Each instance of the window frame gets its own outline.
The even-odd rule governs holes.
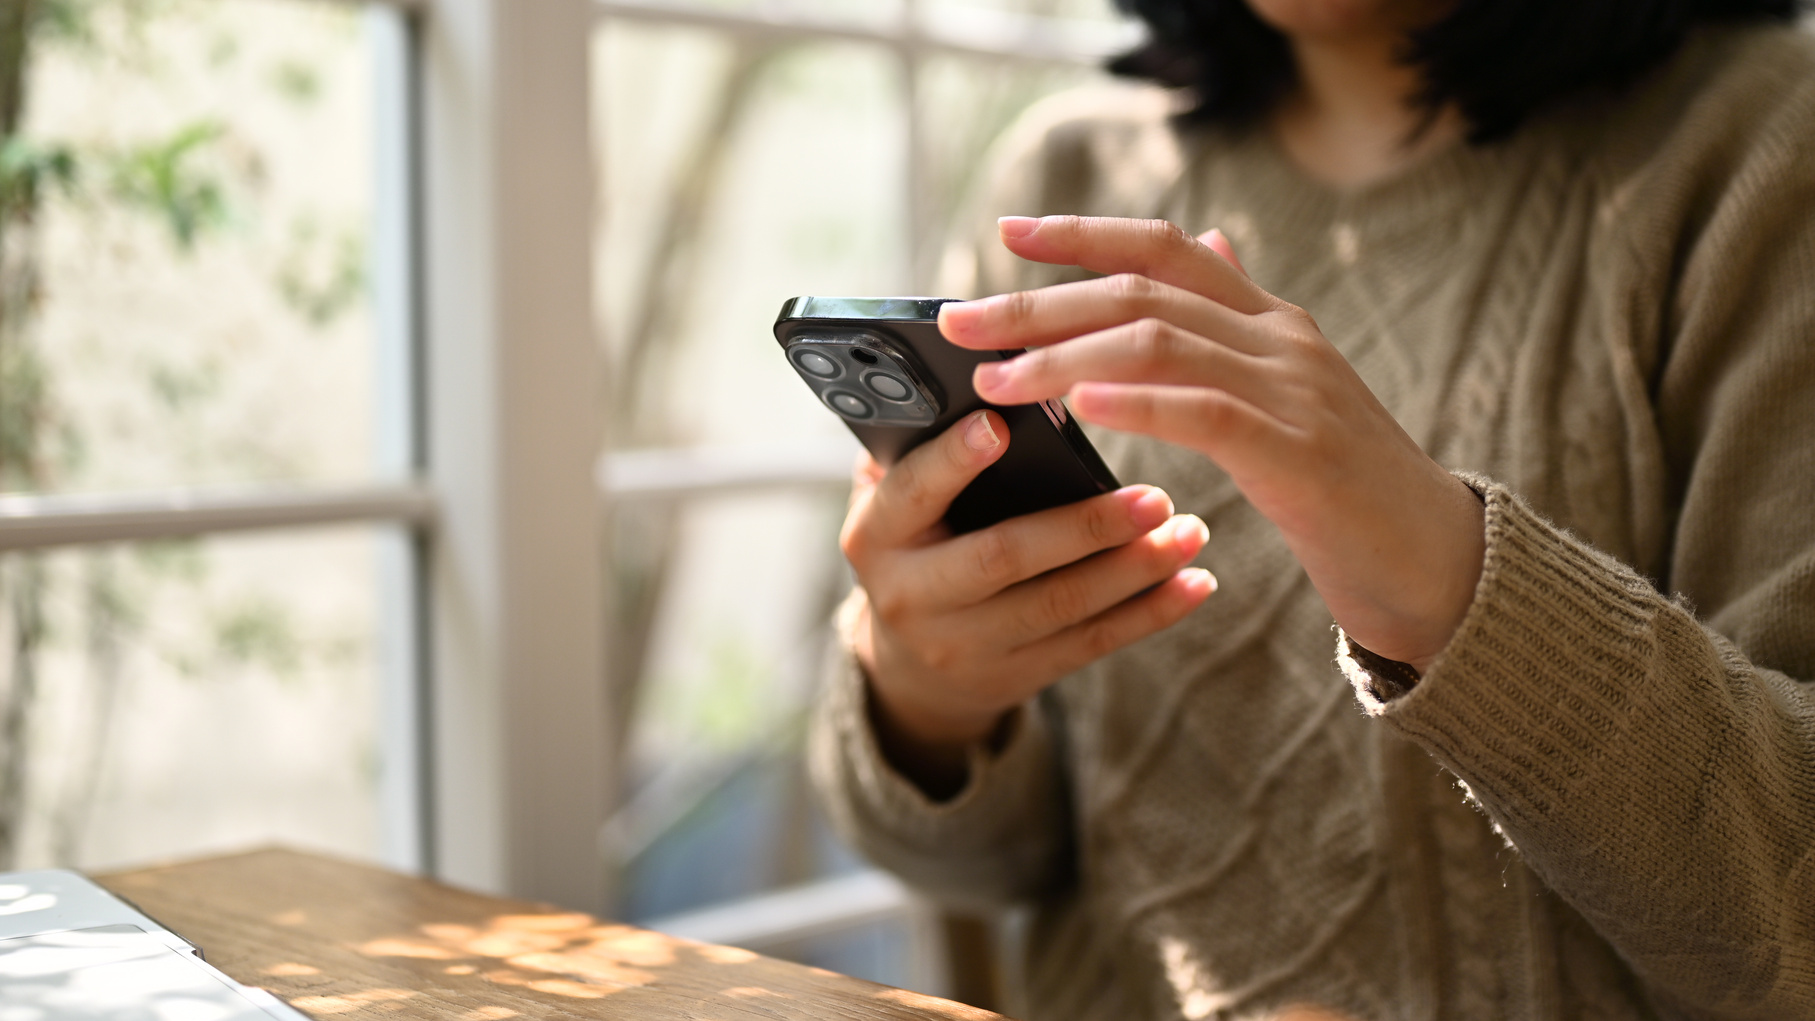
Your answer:
[[[878,45],[896,54],[904,81],[909,222],[923,223],[920,68],[927,56],[1069,65],[1098,64],[1126,39],[1081,46],[1038,18],[1022,17],[1022,30],[983,38],[957,33],[923,16],[918,0],[903,0],[901,19],[885,25],[847,23],[778,6],[756,13],[636,0],[327,0],[361,6],[375,50],[375,196],[371,262],[379,360],[377,477],[394,480],[339,487],[178,488],[133,494],[0,495],[0,553],[328,525],[388,525],[382,560],[381,853],[386,864],[488,891],[594,910],[605,905],[609,882],[600,837],[617,785],[618,762],[604,684],[604,511],[611,502],[702,499],[734,491],[842,487],[849,469],[843,449],[753,448],[600,453],[604,361],[595,340],[593,273],[594,164],[589,113],[593,29],[609,19],[699,27],[734,35]],[[910,239],[917,278],[930,276],[933,236]]]

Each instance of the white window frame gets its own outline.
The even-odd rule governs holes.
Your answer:
[[[883,27],[842,23],[766,5],[757,14],[648,0],[337,0],[363,6],[376,47],[374,305],[380,355],[378,477],[405,481],[327,488],[176,489],[140,494],[9,496],[0,498],[0,552],[354,523],[396,526],[382,557],[386,615],[381,725],[383,856],[389,864],[488,891],[592,910],[603,906],[607,880],[600,834],[617,782],[605,685],[602,501],[692,500],[740,490],[842,487],[849,467],[842,451],[783,448],[600,453],[604,363],[594,337],[591,40],[596,24],[612,19],[701,27],[733,35],[875,44],[896,54],[906,85],[909,222],[924,222],[919,67],[929,54],[1066,65],[1099,64],[1125,37],[1083,46],[1034,17],[991,35],[959,34],[923,18],[916,0],[903,0],[903,18]],[[934,238],[913,240],[915,274],[925,277]],[[765,943],[763,932],[747,931],[741,942]]]

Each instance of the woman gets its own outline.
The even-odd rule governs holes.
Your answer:
[[[957,538],[937,525],[948,499],[1013,441],[993,416],[971,418],[885,472],[862,464],[842,542],[861,583],[842,619],[852,661],[825,698],[812,755],[833,818],[872,857],[937,895],[963,905],[1033,904],[1024,1007],[1033,1020],[1136,1017],[1565,1018],[1815,1018],[1815,376],[1815,46],[1788,25],[1792,3],[1298,0],[1134,0],[1159,41],[1123,67],[1189,89],[1185,113],[1159,89],[1067,98],[1033,113],[1007,145],[988,213],[1008,214],[992,236],[951,261],[985,300],[946,307],[943,332],[963,346],[1032,350],[975,381],[998,404],[1067,396],[1129,489]]]

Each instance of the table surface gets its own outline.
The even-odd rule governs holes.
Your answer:
[[[378,869],[293,851],[269,850],[96,877],[97,881],[203,949],[206,960],[243,983],[264,987],[310,1015],[322,1017],[495,1021],[515,1017],[546,1019],[627,1017],[692,1021],[839,1019],[854,1021],[991,1021],[999,1016],[965,1005],[729,948],[699,944],[538,904],[500,899]]]

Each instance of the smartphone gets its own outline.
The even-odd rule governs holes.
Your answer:
[[[887,466],[975,410],[992,409],[1006,420],[1010,436],[1007,452],[957,496],[944,518],[955,534],[973,531],[1016,516],[1067,504],[1118,488],[1118,482],[1059,399],[1028,405],[998,406],[981,399],[971,386],[974,367],[986,361],[1010,358],[1021,352],[973,351],[953,345],[940,334],[936,321],[939,307],[952,299],[908,297],[886,298],[802,296],[785,302],[773,330],[790,364],[825,406],[838,415],[881,465]]]

